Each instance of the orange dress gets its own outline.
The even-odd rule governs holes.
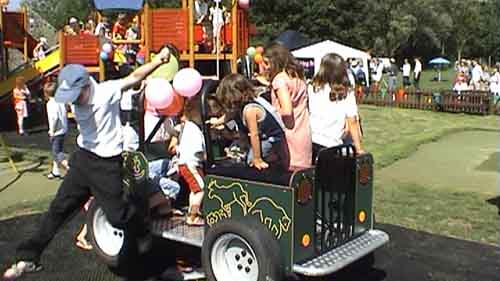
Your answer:
[[[30,94],[29,90],[26,87],[23,89],[14,88],[13,92],[14,102],[14,107],[18,118],[24,118],[28,117],[28,113],[27,104],[26,100]]]
[[[285,134],[290,156],[290,170],[294,171],[297,170],[311,167],[312,163],[312,140],[309,116],[308,105],[307,87],[305,81],[297,78],[291,79],[284,71],[275,77],[272,82],[272,104],[281,114],[281,108],[277,94],[278,90],[285,89],[290,95],[292,103],[292,116],[281,116],[285,125]]]

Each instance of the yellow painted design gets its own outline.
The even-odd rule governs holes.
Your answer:
[[[240,208],[244,216],[250,215],[257,216],[263,224],[267,226],[277,239],[281,238],[283,234],[289,231],[292,221],[286,210],[269,197],[260,197],[251,203],[249,195],[241,183],[232,183],[227,186],[217,184],[216,180],[211,180],[207,187],[208,193],[207,195],[208,199],[218,201],[220,208],[214,210],[206,215],[206,221],[209,227],[223,219],[231,218],[235,210],[232,208]]]

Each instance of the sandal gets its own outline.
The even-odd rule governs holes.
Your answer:
[[[186,224],[190,226],[203,226],[205,225],[205,221],[204,220],[201,216],[197,215],[193,217],[192,216],[188,216],[186,219]]]
[[[92,245],[85,240],[77,240],[75,244],[78,248],[83,249],[81,250],[89,251],[93,249]]]

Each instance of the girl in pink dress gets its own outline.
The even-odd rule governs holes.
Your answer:
[[[24,77],[20,76],[16,78],[15,87],[13,90],[14,106],[16,113],[17,117],[18,129],[18,133],[21,135],[25,135],[24,126],[24,119],[28,117],[28,113],[27,100],[30,96],[30,92],[25,83]]]
[[[285,126],[285,135],[290,155],[290,161],[289,170],[293,171],[310,167],[312,158],[312,144],[311,131],[309,118],[307,88],[304,79],[303,70],[302,66],[296,61],[288,49],[280,44],[274,44],[265,50],[264,57],[264,63],[267,64],[269,79],[272,92],[271,98],[273,106],[277,109],[281,116]]]

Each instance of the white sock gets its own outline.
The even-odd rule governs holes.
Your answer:
[[[54,174],[55,176],[60,175],[60,171],[58,165],[56,161],[53,161],[52,172],[53,176]]]

